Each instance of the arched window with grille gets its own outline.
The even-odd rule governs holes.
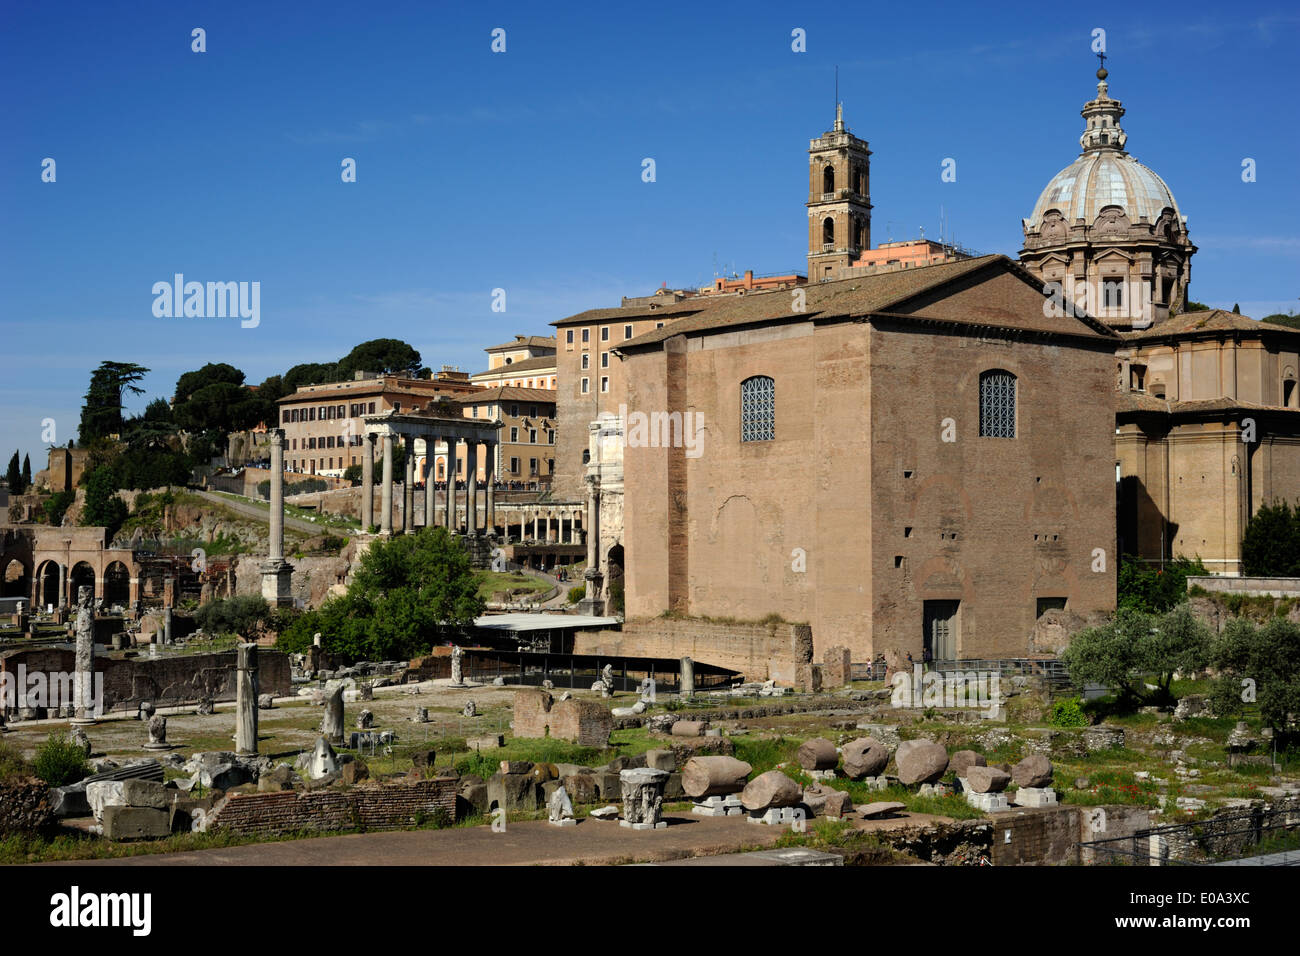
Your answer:
[[[774,379],[766,376],[754,376],[743,381],[741,385],[741,442],[771,441],[775,439],[775,398]]]
[[[1016,403],[1017,381],[1013,374],[1004,370],[990,370],[981,373],[979,381],[980,389],[980,408],[979,437],[1016,438]]]

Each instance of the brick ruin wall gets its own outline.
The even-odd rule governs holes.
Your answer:
[[[597,701],[571,699],[554,703],[551,694],[545,690],[528,689],[519,691],[515,696],[513,730],[514,737],[535,738],[551,737],[569,741],[582,746],[606,748],[613,726],[613,718],[609,708]]]
[[[211,831],[220,828],[239,834],[274,834],[355,829],[370,831],[399,829],[414,826],[440,815],[449,823],[455,821],[456,805],[455,781],[449,777],[413,783],[355,787],[349,790],[289,791],[266,793],[233,794],[214,811],[207,828]]]
[[[147,700],[163,706],[196,701],[202,696],[218,701],[236,700],[236,651],[154,659],[123,659],[95,657],[95,669],[104,675],[104,710],[130,709]],[[75,669],[75,651],[46,648],[12,653],[0,660],[0,670],[16,674],[19,664],[24,664],[28,673],[72,673]],[[287,654],[263,649],[259,653],[259,693],[287,697],[291,692],[290,667]]]

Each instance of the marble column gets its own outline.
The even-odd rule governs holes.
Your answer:
[[[242,643],[237,646],[237,708],[236,753],[241,756],[255,755],[258,751],[258,648],[256,643]]]
[[[423,526],[431,529],[436,523],[435,478],[436,474],[435,459],[435,439],[430,435],[425,435],[425,460],[423,474],[425,485],[424,497],[425,501]]]
[[[467,479],[467,516],[466,520],[467,534],[474,537],[478,534],[478,514],[477,509],[478,487],[477,471],[478,455],[478,444],[475,440],[467,443],[467,459],[466,463]]]
[[[271,472],[270,487],[269,529],[270,537],[268,557],[272,561],[283,558],[283,510],[284,506],[283,493],[283,455],[284,433],[282,429],[272,429],[270,436],[270,468]]]
[[[94,630],[93,607],[90,588],[81,587],[78,594],[75,633],[75,666],[73,691],[74,725],[94,724],[95,697],[94,690]]]
[[[414,456],[414,440],[412,436],[407,435],[402,438],[405,455],[405,465],[402,518],[402,532],[409,534],[414,532],[414,517],[413,513],[415,469]]]
[[[380,519],[381,534],[388,536],[392,534],[393,476],[393,438],[391,434],[384,434],[382,438],[381,514]]]
[[[599,503],[597,487],[594,480],[588,479],[587,513],[584,525],[586,531],[587,549],[587,572],[597,571],[599,561],[598,554],[598,511]]]
[[[67,568],[64,564],[59,564],[58,591],[58,602],[57,606],[61,609],[67,606],[68,602],[67,597],[67,581],[68,573]]]
[[[292,604],[292,566],[284,559],[283,548],[284,488],[284,430],[276,428],[269,431],[270,447],[270,494],[268,559],[262,566],[262,596],[273,607],[284,607]],[[166,600],[169,606],[173,604],[173,600]]]
[[[456,439],[448,435],[445,441],[447,450],[446,461],[446,492],[445,496],[446,528],[449,534],[455,533],[456,529],[455,479]]]
[[[533,519],[533,540],[540,540],[540,512],[534,512]]]
[[[496,530],[495,513],[495,496],[494,492],[495,476],[495,463],[497,444],[489,441],[486,445],[486,460],[485,464],[486,486],[486,512],[485,529],[487,534],[494,535]]]
[[[368,433],[363,436],[361,448],[362,462],[361,520],[363,533],[369,533],[374,524],[373,478],[374,466],[373,456],[374,448],[374,436]]]

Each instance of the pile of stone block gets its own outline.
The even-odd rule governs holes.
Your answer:
[[[176,832],[189,832],[195,828],[196,820],[203,818],[213,805],[213,798],[193,799],[182,791],[155,781],[135,778],[117,781],[102,781],[89,783],[85,792],[92,812],[102,829],[103,836],[110,840],[159,839]]]

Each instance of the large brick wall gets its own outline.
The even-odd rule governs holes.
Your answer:
[[[760,619],[770,614],[811,624],[818,650],[845,645],[856,659],[921,657],[927,601],[959,602],[954,630],[957,658],[1023,657],[1028,650],[1040,598],[1065,599],[1078,615],[1114,609],[1115,531],[1113,372],[1115,340],[1091,333],[1083,323],[1046,318],[1041,291],[1004,266],[992,265],[899,307],[914,316],[775,321],[755,326],[732,326],[624,349],[629,407],[697,411],[708,429],[700,456],[688,459],[683,448],[629,444],[624,454],[627,617],[648,620],[668,610],[686,617]],[[1013,439],[980,437],[980,375],[996,369],[1016,375],[1016,431]],[[776,403],[774,440],[744,442],[740,433],[742,383],[754,376],[773,377]]]
[[[232,794],[214,810],[207,827],[209,831],[220,828],[242,834],[271,834],[308,831],[331,831],[347,829],[382,830],[413,826],[439,813],[445,814],[447,822],[454,822],[456,806],[455,781],[449,777],[419,782],[357,787],[348,790],[290,791],[267,793]]]
[[[796,682],[798,666],[812,661],[812,630],[808,625],[781,623],[724,623],[693,619],[659,617],[626,622],[622,631],[576,632],[574,653],[614,656],[634,656],[671,658],[690,657],[694,661],[739,671],[747,680],[775,680],[789,684]]]
[[[95,670],[104,674],[104,710],[131,708],[146,700],[163,706],[196,701],[202,697],[210,697],[216,701],[236,700],[236,651],[152,659],[119,659],[99,656],[95,658]],[[0,658],[0,670],[17,674],[19,665],[25,665],[27,673],[74,673],[75,653],[70,650],[46,648],[10,652]],[[291,692],[290,667],[287,655],[263,649],[259,653],[259,693],[287,697]]]

